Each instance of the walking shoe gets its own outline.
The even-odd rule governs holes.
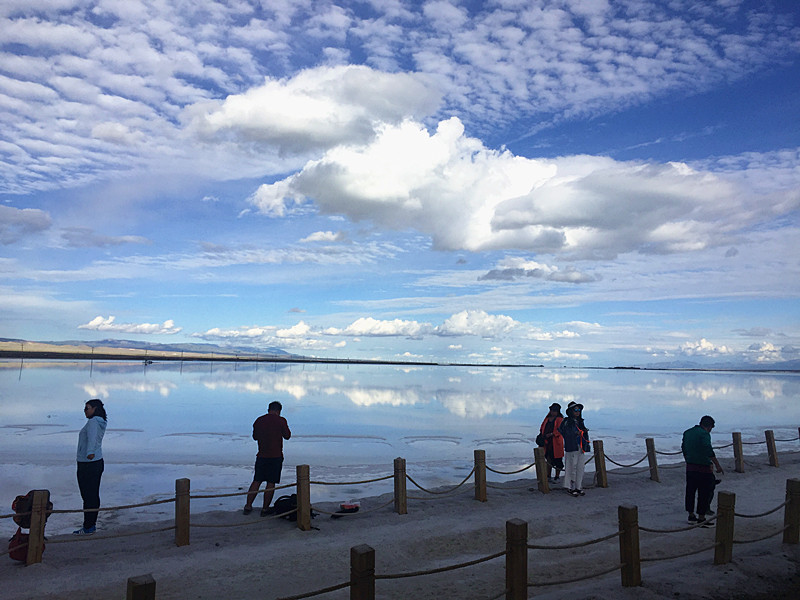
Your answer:
[[[73,535],[84,536],[93,535],[96,531],[96,527],[85,528],[83,527],[73,532]]]
[[[693,513],[689,513],[688,518],[688,522],[691,524],[696,523],[698,519],[696,515]]]
[[[558,476],[557,476],[552,479],[553,484],[554,483],[559,483],[560,479]]]
[[[576,490],[579,496],[585,496],[585,492],[581,489],[577,490]]]
[[[708,509],[705,514],[707,516],[712,516],[716,513],[713,511],[714,510]]]
[[[697,522],[698,526],[705,528],[711,528],[714,526],[713,523],[709,522],[702,516],[698,517]]]
[[[574,497],[578,497],[580,494],[578,490],[572,489],[574,490],[569,490],[569,494]]]
[[[252,511],[252,507],[249,507],[245,506],[242,511],[242,514],[245,515],[249,515]]]
[[[273,507],[270,507],[266,508],[262,508],[260,512],[260,517],[264,517],[275,514],[275,508]]]

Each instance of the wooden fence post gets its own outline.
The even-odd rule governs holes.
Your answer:
[[[543,493],[547,494],[550,490],[548,478],[548,473],[549,469],[546,461],[544,448],[536,447],[534,449],[535,465],[537,480],[538,490]]]
[[[527,583],[528,577],[528,559],[527,555],[528,535],[528,523],[520,519],[510,519],[506,523],[506,600],[525,600],[529,597]]]
[[[363,544],[351,548],[350,559],[351,568],[350,583],[350,600],[375,600],[375,552],[373,548],[367,545]]]
[[[475,472],[474,476],[475,488],[475,499],[482,502],[487,502],[486,471],[486,460],[485,451],[477,449],[474,452],[474,466]]]
[[[653,438],[646,438],[646,445],[650,474],[650,479],[656,482],[660,482],[658,470],[657,455]]]
[[[190,544],[190,479],[186,478],[182,478],[175,481],[175,542],[176,546],[184,546]]]
[[[765,433],[767,449],[769,457],[769,462],[770,466],[777,467],[779,466],[778,461],[775,439],[773,430],[766,430]]]
[[[602,440],[594,440],[593,443],[595,470],[595,482],[597,487],[606,488],[608,487],[608,482],[605,457]]]
[[[715,540],[716,544],[715,550],[714,561],[715,565],[731,563],[732,555],[734,531],[735,494],[730,492],[722,491],[718,493],[718,505]]]
[[[783,543],[792,544],[796,544],[800,543],[800,479],[788,479],[786,485],[786,503],[784,515],[784,524],[786,528],[783,534]]]
[[[622,506],[618,507],[620,559],[621,567],[621,579],[623,587],[633,587],[640,586],[642,582],[641,575],[638,516],[638,506]]]
[[[127,578],[127,591],[126,600],[155,600],[156,596],[156,583],[151,573],[150,574]]]
[[[735,472],[742,473],[744,472],[744,463],[742,439],[741,432],[733,432],[732,435],[733,447],[735,462]]]
[[[311,528],[311,510],[309,465],[296,465],[297,496],[297,528],[303,531],[309,531]]]
[[[400,457],[394,458],[394,509],[396,513],[402,515],[407,514],[407,492],[406,469],[406,460]]]
[[[45,524],[47,517],[47,504],[50,494],[48,490],[34,490],[33,495],[31,513],[31,520],[26,559],[26,565],[41,563],[44,543]]]

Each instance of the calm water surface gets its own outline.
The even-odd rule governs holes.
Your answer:
[[[4,464],[3,487],[59,487],[71,501],[78,497],[73,474],[77,433],[84,422],[82,407],[87,398],[98,397],[106,403],[110,423],[104,443],[107,469],[103,485],[105,503],[110,495],[127,501],[170,493],[175,477],[191,476],[193,489],[232,491],[249,481],[256,448],[250,436],[252,423],[274,399],[281,402],[294,437],[285,444],[285,481],[294,481],[293,465],[311,464],[312,479],[345,480],[390,473],[393,457],[406,457],[409,469],[430,484],[450,484],[469,470],[474,448],[485,448],[489,465],[506,470],[531,463],[532,441],[551,402],[585,404],[585,417],[593,438],[604,440],[607,454],[621,461],[644,455],[644,437],[654,437],[659,450],[678,449],[681,432],[709,413],[716,419],[715,443],[728,443],[731,431],[742,431],[745,439],[763,439],[763,429],[774,429],[778,437],[795,437],[800,423],[800,374],[717,373],[572,369],[431,367],[190,363],[176,364],[53,362],[24,363],[0,361],[0,463]],[[320,494],[364,495],[386,490],[373,489],[319,490]]]

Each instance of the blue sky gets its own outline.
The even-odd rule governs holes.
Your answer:
[[[0,336],[39,340],[116,338],[269,347],[315,356],[609,366],[689,360],[704,364],[770,364],[800,358],[800,266],[797,255],[800,178],[800,5],[793,1],[500,0],[488,2],[369,0],[357,2],[270,1],[6,0],[0,7],[0,325]]]

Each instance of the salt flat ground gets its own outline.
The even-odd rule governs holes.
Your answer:
[[[546,495],[527,490],[535,481],[490,475],[490,481],[506,489],[489,488],[488,503],[474,501],[470,481],[461,495],[435,500],[409,500],[408,515],[394,515],[391,507],[336,520],[320,514],[312,524],[320,529],[303,533],[284,520],[260,519],[257,511],[245,517],[229,501],[193,500],[193,524],[230,524],[223,528],[192,528],[191,546],[175,547],[172,531],[100,540],[100,535],[112,535],[171,525],[171,521],[127,522],[123,516],[101,516],[99,536],[72,542],[71,536],[51,536],[42,564],[25,567],[6,559],[0,560],[0,585],[3,597],[19,599],[81,598],[88,599],[125,598],[126,578],[151,572],[157,583],[157,599],[274,598],[307,592],[348,580],[350,547],[365,543],[376,549],[376,573],[381,574],[421,570],[467,561],[505,549],[505,521],[514,517],[528,521],[530,543],[560,545],[592,539],[616,531],[618,505],[638,505],[640,524],[656,529],[684,526],[683,497],[683,471],[681,467],[661,470],[661,484],[650,481],[647,473],[633,474],[609,473],[609,489],[589,488],[584,498],[573,498],[558,490]],[[782,545],[780,535],[758,543],[735,545],[733,563],[714,567],[712,550],[692,557],[643,564],[643,585],[639,588],[621,588],[619,572],[575,584],[530,589],[531,596],[546,598],[798,598],[800,546]],[[377,582],[378,598],[435,598],[488,599],[504,590],[504,563],[502,558],[476,566],[431,576]],[[779,468],[769,467],[765,456],[748,457],[747,473],[734,473],[732,459],[722,459],[726,472],[718,489],[736,493],[736,512],[751,514],[771,509],[785,500],[786,479],[800,477],[800,453],[781,453]],[[613,540],[573,550],[529,551],[529,581],[542,582],[569,579],[605,570],[619,562],[618,542]],[[640,543],[642,557],[666,556],[713,543],[714,529],[699,529],[662,536],[641,532]],[[755,539],[783,527],[783,509],[761,519],[736,519],[736,539]],[[363,500],[362,512],[381,505],[392,498],[387,495]],[[349,598],[347,589],[320,596],[326,599]],[[337,505],[325,502],[317,507],[334,511]],[[418,491],[409,483],[409,495],[424,496]],[[9,519],[0,523],[12,533]]]

